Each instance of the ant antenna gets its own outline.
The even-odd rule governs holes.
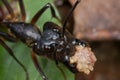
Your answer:
[[[64,37],[65,29],[67,23],[69,18],[75,9],[78,4],[81,0],[77,0],[67,15],[64,21],[62,30],[63,32],[62,33],[62,37]]]

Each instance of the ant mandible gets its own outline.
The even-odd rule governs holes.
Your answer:
[[[0,24],[6,27],[10,30],[13,35],[12,36],[8,33],[2,32],[0,32],[0,37],[1,37],[9,41],[13,42],[17,41],[17,39],[21,40],[22,42],[32,49],[31,56],[34,64],[37,70],[40,74],[43,80],[48,80],[48,79],[45,75],[40,66],[36,57],[36,55],[42,56],[46,56],[54,60],[57,65],[59,61],[60,62],[62,63],[66,66],[67,66],[70,71],[74,72],[78,72],[78,71],[75,64],[71,64],[69,58],[70,60],[70,56],[74,55],[75,51],[75,45],[80,45],[87,46],[87,43],[83,41],[76,39],[66,30],[66,23],[67,23],[69,18],[76,7],[80,1],[81,0],[77,0],[70,11],[66,17],[64,22],[62,28],[60,27],[56,24],[52,22],[46,22],[43,27],[43,32],[40,31],[35,24],[40,16],[43,14],[46,9],[50,8],[52,15],[52,17],[57,18],[56,14],[55,13],[54,9],[50,3],[48,3],[41,9],[35,14],[30,23],[25,23],[26,15],[25,9],[23,4],[23,0],[18,0],[20,8],[21,14],[22,22],[18,21],[19,22],[14,21],[15,17],[15,12],[14,14],[13,10],[9,4],[7,0],[1,0],[4,4],[10,14],[12,20],[11,21],[7,20],[4,20],[0,22]],[[17,62],[24,70],[26,74],[26,80],[29,80],[28,72],[27,70],[21,62],[17,59],[13,53],[12,49],[8,47],[8,45],[1,39],[0,38],[0,43],[7,51]]]

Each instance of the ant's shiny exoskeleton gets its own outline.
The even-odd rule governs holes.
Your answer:
[[[37,28],[35,24],[40,16],[43,14],[46,9],[50,8],[51,12],[53,17],[57,18],[57,17],[53,8],[51,4],[49,3],[46,4],[42,9],[38,11],[32,19],[30,23],[25,23],[26,13],[25,14],[25,9],[23,4],[23,0],[18,0],[21,12],[22,18],[23,21],[21,22],[17,21],[17,22],[13,20],[9,21],[10,20],[4,20],[0,22],[0,26],[1,25],[6,27],[11,31],[12,35],[9,34],[4,32],[0,32],[0,37],[1,37],[9,41],[13,42],[17,41],[17,39],[21,40],[24,43],[29,47],[33,50],[32,51],[31,56],[35,66],[37,70],[40,74],[41,75],[43,80],[48,80],[41,68],[36,57],[36,54],[40,56],[46,56],[49,58],[54,60],[57,65],[59,61],[60,62],[67,66],[72,72],[77,72],[76,66],[75,64],[71,64],[69,61],[70,56],[74,55],[75,51],[75,45],[80,45],[87,46],[86,42],[76,39],[65,29],[66,24],[70,16],[77,5],[80,1],[81,0],[77,0],[76,2],[68,14],[64,22],[63,27],[63,28],[60,27],[56,24],[52,22],[46,22],[43,27],[43,32],[42,32]],[[0,39],[0,43],[8,52],[17,62],[24,70],[26,73],[26,80],[29,80],[27,69],[24,66],[14,55],[13,52],[2,39]],[[10,14],[11,18],[13,19],[15,18],[15,14],[12,9],[7,0],[1,0],[4,4]]]

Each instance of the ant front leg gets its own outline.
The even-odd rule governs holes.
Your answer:
[[[56,16],[55,11],[53,7],[50,3],[47,3],[43,8],[38,11],[32,19],[31,22],[33,24],[35,24],[40,16],[41,16],[46,9],[50,8],[52,14],[52,18],[53,17],[59,20],[60,19]]]
[[[56,65],[57,67],[61,72],[64,78],[64,80],[67,80],[66,76],[62,68],[58,65]]]
[[[6,50],[9,54],[10,55],[14,58],[17,63],[22,67],[26,74],[26,80],[29,80],[28,72],[24,65],[17,59],[13,53],[13,51],[8,47],[4,41],[0,39],[0,43]]]
[[[59,66],[57,58],[57,52],[56,54],[57,48],[57,46],[56,48],[54,44],[53,47],[54,45],[54,49],[53,56],[57,67],[61,72],[64,78],[64,80],[66,80],[66,76],[62,68]]]
[[[35,53],[32,51],[31,56],[34,64],[36,68],[42,77],[43,80],[48,80],[48,79],[45,75],[40,66],[36,57]]]

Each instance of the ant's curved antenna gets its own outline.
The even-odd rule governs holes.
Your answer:
[[[78,4],[81,0],[77,0],[67,15],[64,21],[62,30],[63,32],[62,33],[62,37],[64,37],[65,30],[67,22],[68,22],[69,18],[75,9]]]

